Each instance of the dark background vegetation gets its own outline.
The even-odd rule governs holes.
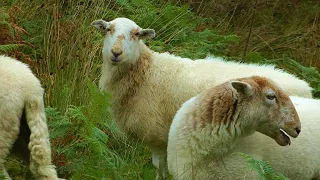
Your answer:
[[[273,64],[308,81],[314,89],[314,97],[320,98],[320,2],[316,0],[307,0],[303,1],[295,0],[286,1],[270,0],[172,0],[168,1],[152,0],[71,0],[60,1],[56,0],[5,0],[1,2],[0,15],[0,53],[15,57],[23,62],[28,63],[45,88],[45,98],[52,145],[54,162],[61,177],[73,179],[154,179],[155,175],[149,150],[139,143],[129,141],[117,128],[111,119],[109,99],[109,95],[100,93],[96,86],[100,75],[101,53],[103,37],[90,26],[91,22],[97,19],[111,20],[117,17],[128,17],[144,28],[154,28],[158,34],[154,40],[146,42],[151,49],[161,52],[167,51],[185,57],[189,57],[194,59],[203,58],[209,55],[221,56],[229,60],[234,60],[249,63],[264,63]],[[19,160],[13,159],[7,162],[9,173],[16,179],[32,179],[27,167],[21,164]]]

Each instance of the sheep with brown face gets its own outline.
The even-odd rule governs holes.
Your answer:
[[[288,95],[278,87],[275,83],[268,79],[258,76],[254,76],[250,78],[243,78],[230,81],[204,91],[198,95],[185,102],[175,116],[169,132],[168,149],[168,165],[169,171],[175,179],[229,179],[240,178],[239,174],[233,174],[232,170],[227,172],[219,170],[225,165],[220,164],[225,157],[229,157],[239,140],[252,134],[256,131],[272,138],[281,146],[291,145],[289,135],[295,138],[300,134],[301,127],[298,115]],[[246,176],[250,179],[255,177]],[[228,169],[229,164],[225,164]]]
[[[277,172],[281,173],[291,180],[320,180],[320,125],[320,99],[312,99],[290,96],[290,98],[299,116],[302,128],[303,129],[298,138],[292,140],[292,145],[284,147],[276,144],[274,140],[260,133],[255,133],[245,138],[242,138],[232,152],[242,152],[251,156],[258,160],[268,161],[271,167]],[[236,155],[233,155],[227,158],[224,158],[224,163],[228,164],[228,168],[218,169],[220,174],[228,174],[230,171],[243,177],[246,174],[250,174],[250,172],[246,173],[249,169],[247,168],[238,168],[246,164],[245,160]]]
[[[204,90],[222,83],[231,79],[256,75],[268,77],[278,84],[285,91],[290,95],[306,97],[311,97],[311,88],[306,82],[297,78],[293,75],[284,72],[270,65],[265,65],[245,64],[223,60],[211,57],[201,60],[194,61],[190,59],[178,57],[167,53],[159,53],[151,51],[141,40],[155,38],[155,31],[151,29],[143,29],[130,19],[122,18],[117,18],[109,22],[102,20],[96,20],[91,24],[105,35],[104,44],[102,52],[103,56],[102,73],[99,83],[99,86],[102,91],[108,91],[112,96],[112,104],[113,118],[117,123],[118,127],[129,136],[138,140],[142,141],[151,149],[153,157],[153,163],[157,168],[162,161],[163,172],[165,172],[165,164],[168,135],[169,130],[173,117],[180,106],[187,100]]]

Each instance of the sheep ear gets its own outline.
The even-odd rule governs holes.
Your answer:
[[[156,30],[150,29],[142,29],[140,32],[139,39],[150,39],[154,38],[156,34],[155,31]]]
[[[246,96],[251,96],[253,94],[253,90],[251,86],[252,85],[250,85],[247,83],[239,81],[232,81],[231,84],[233,88],[234,88],[240,93],[244,94]]]
[[[105,21],[101,19],[102,20],[96,20],[91,23],[92,27],[93,26],[98,30],[103,33],[106,33],[107,31],[110,27],[110,23]]]

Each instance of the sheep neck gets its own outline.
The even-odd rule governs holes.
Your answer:
[[[194,113],[193,117],[199,117],[194,119],[193,126],[194,132],[190,136],[190,147],[194,150],[196,154],[202,154],[201,157],[204,157],[202,153],[206,153],[206,155],[212,155],[218,158],[222,157],[233,149],[238,139],[249,134],[253,133],[254,125],[248,122],[243,122],[245,118],[249,118],[245,120],[251,121],[252,118],[243,116],[243,111],[247,111],[242,107],[245,102],[239,94],[234,89],[226,87],[225,84],[214,89],[216,90],[209,90],[203,93],[198,96],[198,102],[196,105],[197,110],[192,113]]]
[[[114,110],[119,109],[123,106],[127,104],[134,95],[139,91],[139,87],[144,83],[146,79],[146,75],[150,67],[152,60],[152,52],[145,44],[141,43],[140,54],[139,58],[135,62],[137,63],[124,63],[118,66],[113,66],[109,63],[105,63],[108,68],[103,71],[109,74],[102,74],[102,76],[110,76],[106,83],[106,90],[110,92],[112,96],[112,102]]]

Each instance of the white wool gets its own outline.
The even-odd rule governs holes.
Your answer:
[[[49,140],[49,136],[44,109],[43,96],[43,90],[39,81],[32,73],[28,66],[12,58],[0,55],[0,120],[0,142],[1,146],[0,157],[0,165],[3,167],[2,170],[9,180],[10,178],[5,169],[4,164],[11,148],[18,137],[19,133],[20,119],[22,116],[23,111],[25,111],[27,123],[31,132],[29,147],[31,153],[30,156],[30,169],[37,179],[58,179],[55,167],[51,162],[51,149]]]
[[[195,156],[190,156],[190,151],[184,142],[185,134],[191,133],[185,128],[189,125],[181,118],[184,113],[191,110],[194,99],[188,100],[177,113],[170,129],[168,151],[168,167],[171,174],[178,179],[193,179],[189,177],[196,177],[200,179],[202,178],[196,175],[202,175],[206,177],[214,175],[214,177],[221,179],[258,179],[255,171],[250,170],[246,161],[238,155],[231,153],[242,152],[251,156],[258,160],[268,161],[274,170],[283,174],[290,179],[295,180],[303,180],[320,179],[320,155],[319,151],[320,147],[320,100],[311,99],[291,96],[291,99],[299,115],[302,127],[302,130],[298,138],[292,140],[291,146],[280,146],[272,139],[260,133],[254,133],[254,134],[239,140],[238,144],[234,144],[232,150],[228,155],[223,158],[218,160],[207,157],[201,166],[193,166],[193,168],[189,168],[197,157]],[[201,155],[211,153],[202,149]],[[199,143],[199,148],[202,147]]]

